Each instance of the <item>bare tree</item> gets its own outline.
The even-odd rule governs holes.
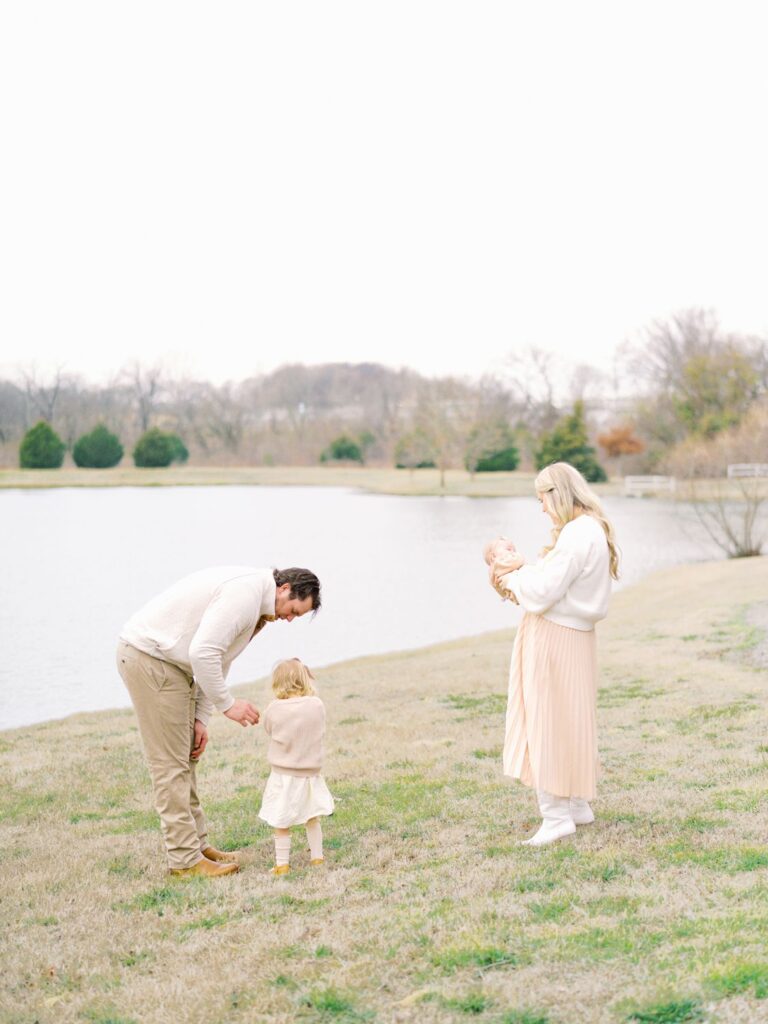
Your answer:
[[[131,390],[135,404],[138,423],[142,433],[149,429],[150,424],[153,413],[166,385],[166,374],[164,368],[160,363],[148,367],[135,360],[121,371],[120,378]]]
[[[755,404],[739,426],[723,432],[714,439],[691,439],[687,444],[680,446],[670,459],[670,467],[686,482],[682,497],[689,503],[705,531],[729,558],[759,555],[768,534],[768,520],[763,507],[768,501],[768,478],[759,476],[727,478],[727,466],[737,463],[765,463],[768,450],[768,401]]]
[[[60,365],[47,376],[34,365],[20,370],[21,386],[26,397],[27,407],[27,427],[32,419],[42,419],[52,425],[57,405],[62,389],[67,379],[64,372],[64,364]]]

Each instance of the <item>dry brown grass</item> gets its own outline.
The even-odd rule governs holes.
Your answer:
[[[768,763],[764,675],[751,661],[759,637],[746,610],[768,599],[768,558],[676,568],[619,594],[600,634],[602,675],[599,712],[604,771],[595,825],[550,848],[535,850],[515,845],[536,823],[531,793],[501,778],[498,760],[511,633],[494,634],[424,650],[347,662],[319,673],[330,724],[326,777],[340,802],[325,828],[328,870],[310,871],[297,835],[294,873],[285,881],[266,877],[272,854],[270,831],[255,819],[265,769],[262,735],[215,720],[200,784],[216,843],[244,849],[242,874],[210,884],[168,881],[132,712],[90,714],[2,734],[0,738],[4,947],[0,1019],[9,1022],[245,1022],[482,1021],[491,1024],[623,1022],[638,1010],[654,1021],[768,1021],[768,846]],[[262,683],[244,691],[262,697]]]
[[[277,467],[171,467],[167,469],[138,469],[131,467],[119,467],[108,470],[90,470],[71,468],[56,470],[16,470],[0,469],[0,488],[78,487],[91,486],[214,486],[237,485],[292,486],[326,486],[358,488],[376,493],[407,495],[463,495],[481,497],[532,495],[535,472],[469,474],[462,470],[447,470],[445,476],[445,487],[441,488],[439,471],[435,469],[401,470],[390,468],[343,466],[307,466]],[[620,481],[596,486],[600,493],[620,493]]]

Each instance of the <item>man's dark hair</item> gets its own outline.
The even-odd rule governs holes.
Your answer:
[[[291,588],[289,598],[303,600],[308,597],[312,597],[312,609],[315,614],[321,608],[321,586],[318,577],[309,570],[304,568],[293,567],[281,570],[274,569],[273,574],[277,588],[288,583]]]

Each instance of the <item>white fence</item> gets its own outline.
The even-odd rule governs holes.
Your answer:
[[[628,496],[641,496],[646,493],[654,493],[663,492],[674,493],[676,488],[676,481],[673,476],[626,476],[624,482],[624,493]]]
[[[727,474],[728,478],[760,477],[768,477],[768,463],[739,463],[735,464],[729,464],[727,468]]]

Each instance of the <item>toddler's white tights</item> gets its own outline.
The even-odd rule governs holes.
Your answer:
[[[305,826],[310,850],[310,856],[312,860],[323,860],[323,840],[322,829],[320,819],[316,817],[307,821]]]
[[[291,841],[290,831],[276,830],[274,838],[275,846],[275,855],[276,865],[280,866],[289,864]]]

